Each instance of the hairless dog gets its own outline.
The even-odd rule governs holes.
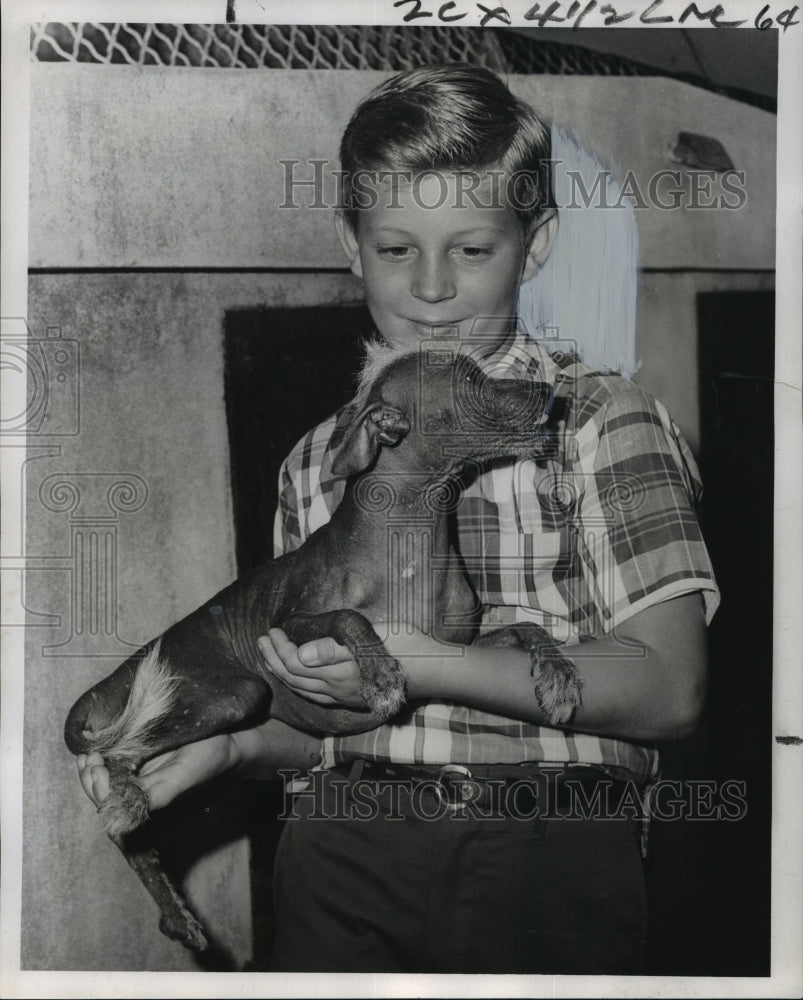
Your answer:
[[[402,355],[372,348],[354,414],[335,457],[332,471],[347,480],[344,498],[327,524],[315,531],[299,549],[267,563],[233,583],[138,652],[81,697],[71,709],[64,729],[67,746],[75,754],[97,750],[105,756],[112,790],[100,810],[106,829],[161,907],[161,930],[194,950],[208,947],[202,928],[161,869],[154,851],[137,847],[127,835],[148,819],[148,800],[135,779],[140,764],[161,752],[272,716],[313,734],[365,731],[396,715],[405,705],[404,675],[398,662],[386,652],[377,630],[411,624],[444,643],[518,645],[530,651],[536,699],[552,724],[567,724],[580,703],[580,682],[573,664],[558,651],[544,630],[535,625],[510,626],[476,639],[480,607],[450,534],[448,512],[458,500],[461,486],[485,463],[503,458],[544,457],[552,450],[553,437],[545,428],[553,395],[548,385],[531,379],[492,377],[464,352],[431,349]],[[317,705],[296,695],[266,670],[256,640],[277,624],[298,644],[327,635],[348,647],[357,663],[365,711]]]

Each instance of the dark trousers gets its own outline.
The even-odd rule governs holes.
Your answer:
[[[470,808],[456,808],[432,781],[409,780],[403,767],[389,781],[386,774],[375,781],[331,772],[319,776],[314,786],[291,802],[276,858],[274,889],[277,932],[272,968],[285,971],[636,974],[641,972],[647,926],[643,865],[631,814],[615,818],[591,808],[588,819],[572,814],[564,789],[557,788],[558,810],[544,808],[543,779],[521,781],[516,796],[494,803],[486,794]],[[586,791],[593,790],[587,775],[601,776],[584,768]],[[483,776],[502,773],[486,767]]]

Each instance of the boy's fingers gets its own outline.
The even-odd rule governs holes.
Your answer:
[[[258,638],[258,646],[268,666],[274,671],[281,671],[284,665],[283,661],[276,647],[278,642],[280,649],[287,649],[289,642],[282,644],[278,629],[272,629],[269,636],[263,636]]]
[[[334,654],[334,641],[325,636],[324,638],[313,640],[300,646],[298,652],[298,659],[304,666],[311,667],[316,667],[328,663],[332,658]]]
[[[89,782],[89,789],[85,786],[91,799],[99,806],[108,796],[110,791],[109,774],[105,767],[97,765],[88,768],[85,773],[88,774]]]
[[[293,690],[304,695],[315,692],[319,693],[326,690],[326,681],[317,675],[317,670],[312,673],[299,663],[296,668],[291,670],[285,667],[277,668],[274,672],[278,679]]]
[[[82,754],[77,757],[77,765],[80,772],[97,765],[104,766],[104,760],[101,754],[96,751],[92,751],[87,754]]]
[[[182,789],[176,789],[170,782],[164,781],[157,781],[145,787],[145,783],[141,783],[147,795],[150,810],[157,810],[163,808],[175,799]]]
[[[89,799],[94,802],[94,794],[91,777],[87,772],[80,772],[79,778],[82,789]]]
[[[304,694],[305,699],[316,704],[327,705],[331,705],[338,704],[337,699],[322,691],[305,691]]]
[[[156,756],[145,762],[140,768],[136,776],[140,779],[157,770],[163,767],[176,757],[177,751],[173,750]]]
[[[303,672],[305,668],[331,665],[351,657],[349,650],[335,642],[331,637],[323,637],[298,646],[287,638],[286,634],[279,628],[269,629],[268,637],[260,637],[258,644],[267,662],[274,671],[281,672],[282,667],[292,673]]]
[[[78,756],[76,761],[81,785],[86,795],[97,807],[108,797],[110,790],[110,784],[108,771],[105,766],[103,756],[95,750],[87,754],[82,754]]]
[[[340,645],[331,637],[323,637],[300,646],[297,654],[300,661],[307,666],[321,666],[334,664],[351,658],[351,654],[347,647]]]
[[[157,810],[166,806],[183,792],[188,790],[196,784],[191,775],[183,774],[180,768],[176,767],[154,772],[143,777],[138,777],[138,783],[147,796],[150,810]]]
[[[298,647],[290,640],[281,628],[271,628],[267,637],[261,637],[258,641],[268,664],[272,670],[280,675],[287,671],[294,672],[304,667],[298,657]]]
[[[278,627],[273,627],[268,630],[268,636],[276,651],[281,654],[283,650],[287,649],[291,651],[297,648],[290,640],[284,630]]]

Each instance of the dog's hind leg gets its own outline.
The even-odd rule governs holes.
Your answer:
[[[150,841],[150,831],[143,825],[149,816],[147,795],[134,778],[130,764],[112,759],[107,762],[110,784],[110,793],[98,810],[111,840],[119,848],[131,868],[135,871],[160,910],[160,929],[165,935],[192,950],[203,951],[209,947],[202,926],[192,913],[182,895],[164,871],[157,851]]]
[[[206,951],[209,945],[202,926],[190,910],[182,895],[163,870],[157,850],[152,846],[138,842],[144,837],[141,830],[127,836],[111,837],[160,909],[160,930],[168,937],[195,951]]]

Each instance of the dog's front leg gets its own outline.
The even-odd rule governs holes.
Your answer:
[[[537,703],[543,711],[549,724],[557,726],[564,726],[569,724],[582,703],[582,682],[574,662],[565,655],[542,627],[531,623],[523,623],[504,627],[478,637],[474,641],[474,645],[490,647],[499,646],[524,648],[530,653],[531,671],[534,680],[534,691]]]
[[[405,703],[405,676],[398,662],[386,649],[369,621],[360,613],[350,610],[339,610],[313,615],[301,614],[292,616],[280,624],[292,642],[299,645],[328,635],[349,649],[357,664],[359,673],[360,692],[371,713],[381,722],[395,716]]]

